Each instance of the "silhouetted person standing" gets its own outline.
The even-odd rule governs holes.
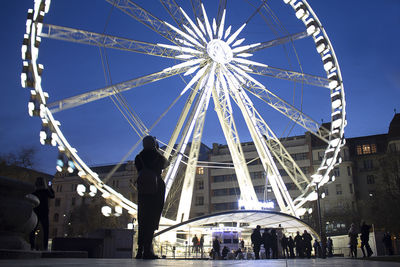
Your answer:
[[[284,235],[286,234],[283,234],[280,243],[281,241],[282,249],[282,254],[284,258],[289,258],[290,256],[289,257],[288,242],[288,238]]]
[[[219,259],[221,255],[220,252],[220,243],[217,237],[216,236],[214,240],[213,241],[213,245],[212,243],[213,249],[213,259]]]
[[[310,234],[309,234],[305,229],[302,237],[303,239],[303,244],[305,255],[307,258],[311,258],[311,254],[312,246],[311,241],[312,243],[312,238]]]
[[[357,249],[358,237],[358,233],[355,227],[354,223],[352,223],[348,233],[348,235],[350,239],[350,253],[352,258],[357,258]]]
[[[303,240],[299,233],[299,231],[297,231],[297,233],[294,239],[294,241],[296,249],[296,255],[301,258],[303,258],[304,257],[303,252],[304,254],[303,247]]]
[[[369,240],[369,234],[371,226],[366,224],[363,220],[360,231],[361,233],[360,237],[361,239],[361,249],[364,257],[370,257],[373,253],[371,247],[370,249]],[[367,254],[365,253],[364,248],[365,246]]]
[[[271,238],[272,244],[271,242],[272,257],[270,258],[277,259],[278,257],[278,239],[276,231],[276,229],[272,229],[271,232]]]
[[[39,223],[41,224],[43,232],[43,249],[46,250],[48,249],[49,224],[49,209],[48,202],[49,198],[54,198],[54,192],[50,185],[48,186],[45,179],[42,177],[38,177],[35,182],[36,190],[33,194],[38,198],[40,202],[39,206],[35,207],[33,210],[36,214],[38,218],[38,221],[35,227],[30,234],[30,241],[31,249],[35,249],[35,242],[36,232],[39,227]]]
[[[262,233],[262,238],[266,255],[266,259],[269,259],[270,257],[271,250],[272,244],[272,237],[270,233],[268,228],[265,228],[263,234]]]
[[[138,235],[138,251],[135,259],[154,259],[158,258],[153,252],[152,243],[154,232],[159,226],[159,222],[164,203],[165,193],[165,184],[161,176],[162,169],[166,168],[168,164],[167,160],[162,155],[158,150],[158,145],[154,137],[150,136],[146,136],[143,140],[143,150],[135,157],[135,165],[138,171],[139,175],[142,170],[152,170],[156,175],[156,185],[151,184],[153,188],[149,188],[150,183],[141,187],[140,182],[144,185],[146,181],[138,181],[138,222],[139,226]],[[151,177],[139,177],[142,178],[147,178],[151,179]]]
[[[255,229],[254,229],[252,234],[251,235],[251,239],[253,246],[254,253],[255,255],[255,259],[259,259],[260,258],[259,255],[261,245],[263,241],[262,238],[260,231],[261,228],[260,225],[257,225]]]
[[[327,240],[327,241],[328,257],[332,257],[333,255],[333,242],[331,238],[329,236]]]
[[[288,245],[290,254],[290,258],[295,258],[294,248],[295,244],[294,240],[293,239],[291,235],[288,240]]]

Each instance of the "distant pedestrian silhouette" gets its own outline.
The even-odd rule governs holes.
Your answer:
[[[350,243],[349,241],[350,247],[350,253],[352,258],[357,258],[357,249],[358,237],[358,233],[354,224],[355,223],[352,223],[348,233],[349,239],[350,237]]]
[[[254,229],[252,234],[251,235],[251,239],[253,246],[254,253],[255,259],[259,259],[260,258],[259,255],[261,245],[263,241],[262,238],[260,231],[261,228],[260,225],[256,225],[258,226]]]
[[[370,257],[373,253],[371,248],[369,244],[369,234],[371,226],[366,224],[363,220],[360,231],[361,235],[360,234],[361,242],[361,248],[363,255],[363,257]],[[366,250],[365,252],[364,248],[365,246]]]

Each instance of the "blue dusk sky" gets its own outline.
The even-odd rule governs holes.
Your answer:
[[[400,0],[365,1],[361,0],[308,0],[324,27],[332,43],[340,65],[346,94],[348,124],[345,131],[346,138],[386,133],[395,108],[400,113],[400,33]],[[27,111],[30,90],[20,87],[20,75],[22,67],[21,46],[25,28],[27,10],[33,7],[33,0],[4,1],[0,20],[3,30],[1,46],[2,56],[1,64],[2,96],[0,100],[0,154],[15,152],[24,147],[37,148],[36,169],[54,174],[58,149],[48,146],[41,146],[39,142],[40,119],[36,117],[30,118]],[[83,160],[89,165],[117,163],[137,141],[138,137],[109,98],[104,99],[55,114],[55,118],[61,122],[61,130]],[[39,62],[44,65],[42,86],[49,94],[49,103],[109,85],[110,79],[106,82],[99,47],[43,38],[39,53]],[[147,42],[169,44],[171,43],[103,0],[53,0],[44,21],[46,23],[113,35]],[[128,103],[149,128],[181,92],[190,78],[176,76],[133,89],[122,94]],[[330,122],[330,97],[328,89],[313,86],[297,84],[288,81],[252,75],[271,91],[295,106],[318,122]],[[321,76],[325,75],[320,57],[311,38],[306,38],[287,45],[267,49],[255,53],[249,59],[275,67]],[[277,18],[274,22],[264,9],[264,16],[255,15],[237,38],[247,38],[242,45],[266,41],[305,30],[304,25],[295,18],[293,9],[279,0],[267,1]],[[110,72],[111,82],[116,83],[160,71],[181,61],[117,50],[107,49],[105,53]],[[258,99],[251,97],[257,109],[278,137],[304,134],[305,129],[300,128]],[[233,33],[251,16],[258,1],[227,0],[226,25],[232,25]],[[150,133],[164,142],[168,141],[188,95],[187,91]],[[211,100],[209,106],[202,141],[210,147],[215,143],[226,144]],[[158,0],[141,0],[136,2],[163,20],[176,25]],[[251,141],[239,110],[235,106],[234,115],[241,142]],[[216,17],[218,0],[203,0],[209,18]],[[193,19],[193,14],[188,0],[176,0]],[[128,158],[133,159],[138,149]]]

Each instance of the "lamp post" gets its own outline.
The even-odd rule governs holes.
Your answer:
[[[326,245],[325,234],[322,228],[322,220],[320,204],[320,199],[321,197],[319,191],[319,183],[316,183],[317,202],[317,212],[318,216],[319,232],[321,240],[321,242],[322,258],[326,258]]]

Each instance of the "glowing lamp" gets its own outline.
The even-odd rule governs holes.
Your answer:
[[[118,216],[117,217],[121,216],[123,211],[122,207],[118,205],[119,206],[115,206],[114,210],[115,208],[115,211],[114,216]]]
[[[305,208],[300,208],[296,210],[297,217],[298,216],[303,216],[307,211],[307,209]]]
[[[75,166],[72,160],[68,160],[68,165],[67,170],[69,173],[73,173],[73,172],[75,168]]]
[[[107,206],[103,206],[101,209],[102,214],[106,217],[109,217],[111,215],[112,211],[111,207]]]
[[[306,198],[308,201],[314,201],[318,199],[318,194],[315,192],[313,192],[309,194]]]
[[[128,223],[127,225],[127,229],[131,229],[130,230],[134,228],[133,225],[134,227],[133,223]]]
[[[311,214],[313,211],[313,209],[311,208],[308,209],[308,214]]]
[[[321,195],[321,197],[323,200],[326,196],[325,192],[324,191]]]
[[[79,184],[77,187],[77,189],[76,189],[79,196],[84,196],[85,192],[86,192],[86,188],[83,184]]]
[[[92,198],[93,197],[95,196],[97,192],[97,188],[93,185],[90,185],[89,190],[90,191],[89,194]]]
[[[334,176],[333,177],[332,175],[331,180],[333,183],[336,179],[336,177]]]

